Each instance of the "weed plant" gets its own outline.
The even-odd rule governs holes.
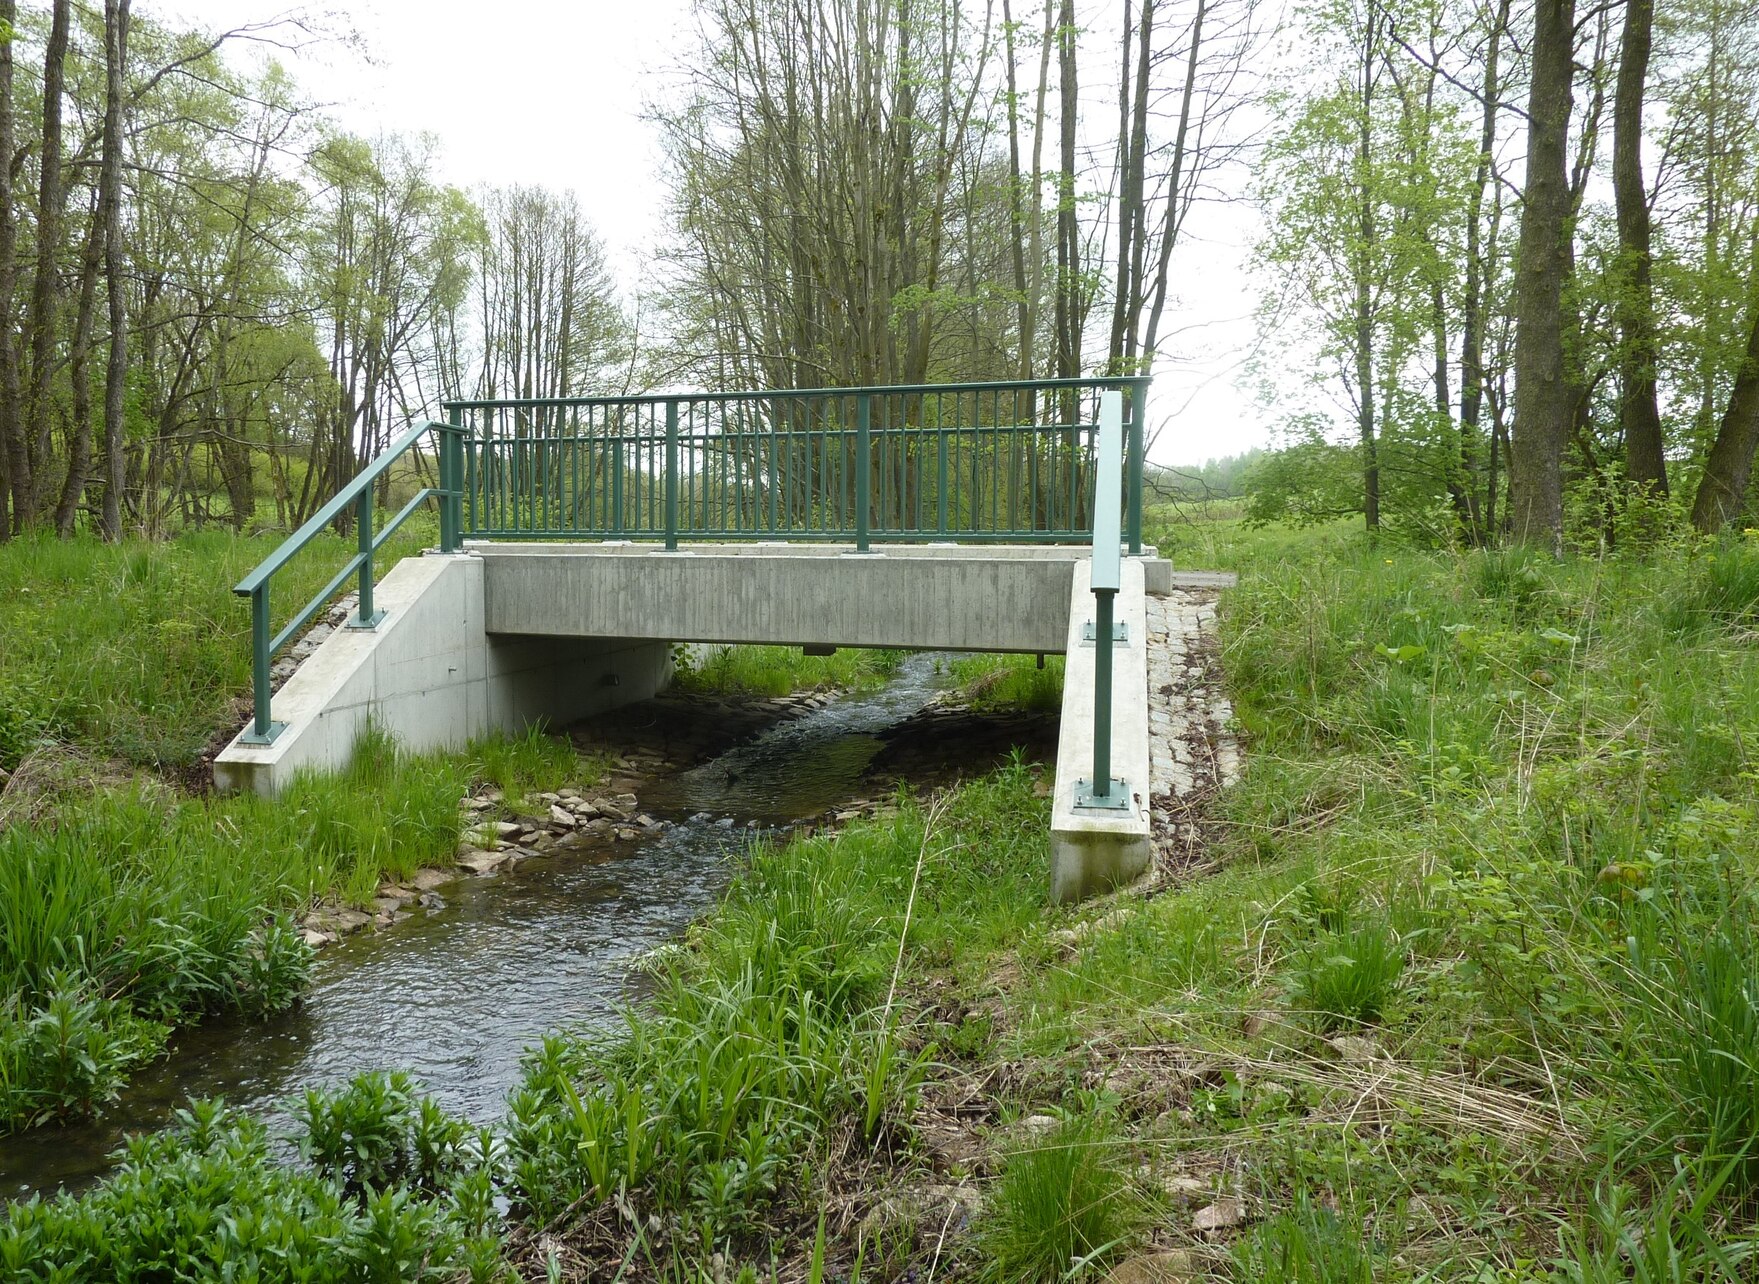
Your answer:
[[[336,1092],[309,1095],[293,1140],[306,1161],[293,1164],[264,1123],[211,1102],[191,1104],[168,1131],[129,1139],[114,1174],[90,1194],[12,1204],[0,1226],[0,1278],[25,1284],[80,1280],[192,1281],[309,1280],[353,1284],[506,1279],[493,1200],[498,1161],[482,1135],[444,1114],[400,1076],[364,1075]]]

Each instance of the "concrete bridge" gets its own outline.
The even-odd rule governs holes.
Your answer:
[[[656,694],[670,678],[674,643],[695,642],[1064,654],[1064,705],[1054,800],[1051,894],[1068,900],[1130,879],[1149,865],[1146,595],[1173,587],[1172,568],[1140,541],[1142,379],[995,385],[517,403],[460,403],[448,424],[417,427],[238,587],[253,603],[257,713],[214,764],[217,785],[274,794],[297,771],[341,768],[370,719],[413,750],[458,746],[485,733],[566,722]],[[353,504],[359,552],[309,607],[273,634],[268,585],[281,563]],[[370,505],[374,478],[428,431],[438,435],[439,482],[378,529]],[[349,579],[358,579],[362,601],[351,627],[335,630],[272,695],[269,659]],[[440,502],[441,547],[374,578],[372,552],[426,499]]]

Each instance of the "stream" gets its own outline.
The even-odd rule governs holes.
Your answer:
[[[310,1086],[339,1083],[364,1070],[406,1068],[449,1110],[481,1123],[499,1118],[505,1093],[518,1082],[522,1052],[555,1028],[603,1027],[640,992],[640,976],[630,965],[711,909],[728,884],[734,861],[754,835],[816,817],[861,792],[863,773],[884,744],[879,734],[924,709],[944,686],[944,656],[909,655],[886,687],[867,695],[846,697],[767,730],[704,764],[646,783],[641,809],[670,823],[651,837],[518,863],[489,878],[464,878],[440,889],[444,903],[377,933],[360,933],[319,952],[308,994],[295,1010],[264,1023],[214,1019],[176,1033],[169,1055],[138,1073],[101,1120],[71,1128],[41,1129],[0,1139],[0,1200],[82,1187],[101,1177],[124,1133],[162,1127],[189,1097],[219,1097],[251,1111],[270,1111]]]

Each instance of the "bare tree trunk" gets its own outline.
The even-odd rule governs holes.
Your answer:
[[[1627,477],[1641,489],[1664,495],[1669,491],[1656,386],[1657,342],[1655,332],[1652,279],[1650,214],[1641,163],[1643,99],[1652,43],[1653,0],[1627,0],[1614,107],[1613,175],[1621,266],[1617,287],[1616,303],[1620,329],[1621,420],[1625,444]]]
[[[1759,299],[1756,299],[1744,357],[1716,436],[1705,461],[1704,473],[1693,502],[1692,522],[1699,531],[1716,534],[1742,511],[1759,433]]]
[[[1485,375],[1483,355],[1485,319],[1483,297],[1487,276],[1481,224],[1484,198],[1490,180],[1500,88],[1499,79],[1500,44],[1508,26],[1511,0],[1501,0],[1486,50],[1482,86],[1483,111],[1478,160],[1466,220],[1466,246],[1461,326],[1461,463],[1470,489],[1481,417]],[[1489,538],[1494,530],[1496,444],[1493,436],[1491,473],[1485,494],[1483,524],[1477,538]]]
[[[61,119],[65,63],[70,21],[70,0],[55,0],[45,54],[37,229],[37,261],[30,322],[32,355],[31,383],[25,430],[30,458],[23,478],[28,492],[23,506],[19,505],[19,479],[15,472],[15,518],[22,527],[35,524],[38,507],[38,490],[49,451],[57,294],[56,256],[60,248],[63,205]]]
[[[1564,368],[1562,298],[1568,275],[1570,194],[1566,174],[1566,150],[1573,99],[1574,0],[1536,0],[1533,40],[1526,175],[1519,247],[1520,264],[1516,300],[1516,405],[1510,464],[1514,536],[1519,541],[1560,549],[1562,530],[1562,451],[1573,417],[1574,396]]]
[[[82,254],[75,323],[69,358],[72,408],[68,434],[68,455],[66,471],[54,515],[54,523],[58,535],[63,538],[72,537],[78,507],[89,471],[92,439],[90,384],[88,363],[95,313],[97,280],[102,253],[103,223],[94,208]]]
[[[0,543],[10,537],[14,523],[9,511],[20,494],[29,495],[30,479],[19,400],[20,388],[13,310],[16,281],[16,225],[11,159],[16,151],[13,81],[14,75],[13,40],[0,41],[0,475]],[[0,23],[11,29],[16,21],[16,0],[0,0]]]
[[[1369,189],[1367,176],[1371,171],[1375,53],[1380,19],[1371,13],[1364,35],[1360,72],[1356,158],[1361,178],[1357,186],[1357,231],[1354,314],[1354,355],[1357,389],[1358,430],[1362,469],[1365,527],[1370,534],[1377,532],[1380,524],[1380,478],[1376,435],[1374,349],[1375,328],[1371,267],[1377,235],[1373,194]]]
[[[1076,32],[1073,0],[1063,0],[1057,31],[1061,104],[1056,303],[1055,314],[1058,377],[1074,377],[1079,371],[1081,345],[1077,274],[1080,268],[1079,228],[1074,194],[1078,103],[1077,97]]]
[[[107,541],[121,538],[121,498],[125,483],[123,446],[125,393],[127,370],[127,312],[123,273],[121,206],[122,122],[130,0],[105,0],[106,93],[100,185],[100,211],[104,223],[106,288],[110,329],[104,400],[104,432],[105,484],[101,530]]]

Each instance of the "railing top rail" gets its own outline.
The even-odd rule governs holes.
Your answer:
[[[560,407],[619,406],[635,404],[663,404],[669,402],[722,402],[821,397],[841,397],[1022,391],[1050,391],[1070,389],[1145,387],[1151,382],[1151,375],[1097,375],[1080,377],[962,383],[940,383],[713,392],[700,391],[564,398],[506,398],[442,401],[443,409],[502,409]]]
[[[431,430],[446,433],[464,433],[464,428],[437,421],[424,421],[413,426],[382,452],[242,580],[232,589],[237,596],[250,596],[317,535],[330,525],[343,510],[357,501],[361,492],[372,484],[424,434]]]

